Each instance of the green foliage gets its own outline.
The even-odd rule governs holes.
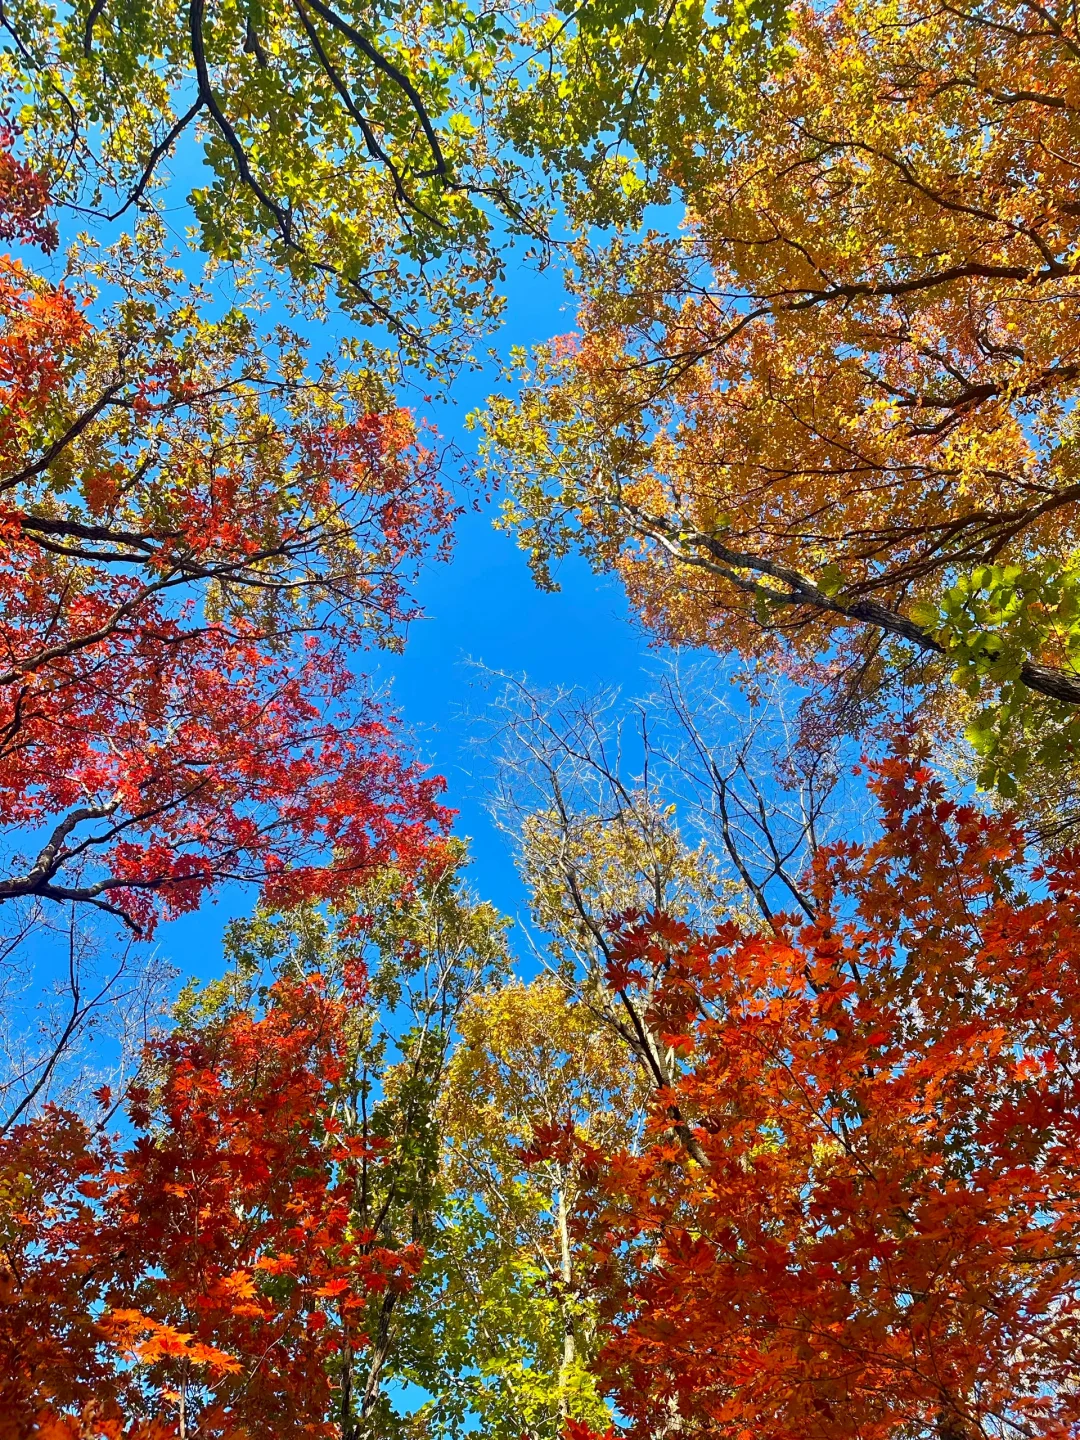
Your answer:
[[[562,983],[545,977],[529,985],[513,982],[476,993],[458,1016],[457,1043],[437,1108],[442,1142],[442,1199],[418,1282],[404,1302],[389,1371],[432,1397],[409,1417],[394,1413],[387,1397],[380,1410],[380,1435],[439,1437],[444,1440],[476,1432],[497,1440],[557,1440],[569,1416],[606,1430],[611,1418],[588,1367],[597,1341],[595,1305],[580,1272],[572,1221],[582,1187],[578,1160],[572,1156],[529,1162],[526,1149],[540,1136],[567,1123],[588,1143],[626,1140],[633,1130],[638,1096],[633,1070],[616,1038],[584,1006],[572,1004]]]
[[[324,0],[204,0],[160,4],[16,0],[4,9],[0,88],[33,165],[47,177],[54,199],[84,217],[115,219],[162,200],[172,163],[192,179],[188,197],[198,246],[217,263],[263,263],[292,304],[321,316],[333,299],[352,317],[393,337],[392,349],[445,375],[500,314],[501,244],[508,233],[544,239],[554,190],[588,223],[630,219],[665,192],[694,149],[685,139],[733,108],[737,73],[782,26],[777,0],[741,0],[715,13],[696,0],[507,9],[452,0],[331,4]]]
[[[565,1370],[561,1345],[565,1308],[541,1263],[501,1238],[498,1218],[470,1197],[452,1196],[447,1201],[418,1284],[408,1303],[409,1319],[394,1363],[402,1375],[432,1396],[412,1417],[410,1432],[438,1438],[478,1433],[493,1440],[555,1439],[561,1431],[563,1410],[604,1430],[609,1416],[583,1360],[576,1357]]]
[[[501,306],[494,287],[501,268],[492,240],[492,212],[500,208],[514,225],[525,217],[510,188],[524,196],[519,168],[488,150],[477,104],[507,43],[494,15],[477,15],[455,0],[406,8],[395,4],[328,6],[320,0],[165,4],[52,6],[45,0],[17,0],[3,15],[8,38],[0,78],[33,164],[47,176],[55,199],[91,216],[115,218],[160,199],[173,155],[185,173],[202,151],[189,199],[201,249],[218,261],[246,263],[259,257],[284,286],[290,302],[320,313],[332,296],[360,321],[388,328],[409,357],[460,352],[461,340],[489,324]]]
[[[939,607],[927,601],[911,607],[911,619],[934,635],[955,667],[952,677],[972,700],[978,700],[989,685],[995,687],[995,702],[983,706],[967,728],[966,736],[980,758],[979,783],[1013,799],[1026,775],[1035,767],[1052,771],[1074,764],[1080,749],[1080,720],[1075,705],[1034,694],[1020,676],[1033,657],[1069,675],[1080,673],[1080,566],[1048,560],[1037,566],[982,565],[960,578],[943,594]]]
[[[668,203],[674,192],[690,184],[700,152],[698,137],[731,121],[740,111],[742,94],[760,79],[766,61],[775,61],[786,26],[787,4],[766,0],[610,0],[587,5],[561,0],[551,9],[541,9],[522,21],[519,39],[533,52],[522,72],[511,72],[500,98],[510,139],[524,154],[542,157],[560,179],[563,201],[571,221],[579,226],[639,224],[647,205]]]

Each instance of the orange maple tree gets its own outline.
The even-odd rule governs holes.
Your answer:
[[[1080,33],[1068,4],[1010,0],[963,6],[842,0],[791,7],[789,43],[762,84],[743,93],[730,122],[674,125],[666,181],[685,204],[685,224],[578,247],[579,335],[539,347],[520,395],[491,402],[491,459],[511,493],[510,516],[541,573],[570,547],[619,572],[638,611],[663,639],[822,662],[829,678],[860,699],[899,675],[938,682],[941,656],[954,660],[973,689],[1004,684],[1010,706],[1071,727],[1080,690],[1070,636],[1078,514],[1074,458],[1078,367],[1077,280]]]
[[[156,1041],[145,1058],[152,1085],[131,1092],[128,1107],[135,1142],[120,1152],[105,1132],[54,1108],[0,1140],[0,1436],[71,1437],[338,1434],[348,1415],[352,1355],[364,1347],[363,1304],[372,1291],[408,1286],[423,1253],[416,1246],[390,1252],[355,1222],[355,1197],[363,1168],[381,1163],[377,1145],[345,1133],[337,1113],[348,1074],[356,1010],[365,1002],[358,972],[336,989],[315,973],[275,983],[260,1014],[238,1009]]]
[[[882,808],[881,837],[866,849],[840,843],[821,853],[811,880],[815,914],[755,933],[730,924],[706,936],[657,915],[625,927],[608,979],[619,990],[658,978],[652,1021],[671,1049],[673,1085],[656,1099],[650,1140],[641,1153],[590,1154],[594,1179],[589,1239],[610,1327],[600,1363],[632,1435],[655,1435],[658,1416],[678,1434],[812,1440],[1074,1435],[1080,1422],[1075,1366],[1080,1307],[1080,1111],[1076,1079],[1080,973],[1080,856],[1073,852],[1031,869],[1014,821],[949,801],[918,755],[899,755],[875,767],[870,781]]]

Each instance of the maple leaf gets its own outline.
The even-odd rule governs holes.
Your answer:
[[[583,1173],[589,1196],[586,1237],[592,1240],[608,1329],[598,1364],[632,1436],[653,1434],[657,1413],[677,1413],[681,1426],[731,1440],[746,1434],[890,1440],[953,1414],[990,1427],[1007,1415],[1049,1440],[1080,1422],[1071,1374],[1072,1327],[1080,1297],[1073,1256],[1080,1237],[1074,1201],[1077,1098],[1071,1083],[1035,1056],[1071,1052],[1080,1020],[1080,852],[1054,858],[1055,889],[1027,895],[1025,841],[1013,817],[942,803],[939,786],[917,753],[893,755],[868,771],[881,811],[878,837],[862,848],[840,844],[820,850],[811,879],[812,913],[789,935],[727,928],[722,936],[686,936],[659,977],[646,1024],[676,1009],[687,1016],[694,1043],[678,1058],[668,1087],[657,1090],[645,1149],[610,1150]],[[691,1137],[672,1124],[672,1106],[696,1119]],[[709,1004],[687,1007],[686,994],[707,994]]]
[[[34,1416],[47,1395],[63,1394],[68,1411],[98,1400],[135,1424],[149,1394],[173,1387],[192,1363],[205,1372],[205,1403],[187,1398],[204,1434],[226,1437],[285,1413],[314,1426],[325,1424],[336,1394],[330,1357],[361,1345],[363,1301],[386,1290],[389,1277],[420,1263],[416,1246],[400,1259],[388,1245],[366,1255],[349,1242],[351,1214],[324,1139],[354,1021],[349,997],[334,993],[319,974],[277,982],[260,1014],[243,1009],[154,1039],[146,1058],[156,1078],[155,1090],[135,1098],[135,1143],[117,1154],[104,1134],[57,1110],[0,1138],[0,1194],[12,1176],[22,1176],[28,1225],[18,1240],[20,1263],[34,1279],[12,1293],[0,1313],[0,1402],[15,1416]],[[356,1302],[294,1322],[296,1290]],[[92,1186],[93,1207],[81,1197]],[[258,1276],[272,1281],[264,1294]],[[327,1279],[327,1255],[336,1273]]]

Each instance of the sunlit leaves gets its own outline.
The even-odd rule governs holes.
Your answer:
[[[519,394],[494,398],[486,415],[489,465],[509,489],[508,516],[542,581],[561,555],[578,548],[599,568],[617,568],[637,609],[660,638],[812,666],[862,702],[900,673],[908,684],[949,674],[934,659],[941,597],[980,565],[1016,566],[1037,576],[1071,566],[1076,542],[1075,399],[1078,374],[1074,17],[1010,4],[962,12],[844,3],[795,11],[789,46],[760,87],[747,86],[737,127],[700,120],[683,139],[694,160],[671,176],[685,183],[684,223],[577,248],[578,336],[553,341],[519,364]],[[1045,654],[1017,617],[1015,655],[1031,640],[1020,683],[1040,696],[1027,709],[1054,726],[1056,697],[1076,704],[1080,691],[1066,655]],[[982,688],[990,700],[999,674],[984,667]]]
[[[419,859],[442,820],[438,789],[395,752],[391,725],[359,691],[346,652],[374,641],[396,646],[413,608],[405,587],[423,557],[445,543],[455,510],[409,417],[367,373],[309,358],[300,339],[282,328],[266,338],[240,305],[215,316],[205,294],[186,285],[160,254],[158,227],[148,224],[110,251],[71,257],[69,284],[54,287],[9,260],[0,279],[0,486],[3,490],[0,653],[0,821],[21,838],[0,898],[43,897],[108,911],[145,935],[160,916],[189,911],[222,880],[251,879],[282,901],[328,895],[387,862]]]
[[[1077,1035],[1078,878],[1072,853],[1032,876],[1016,825],[950,801],[917,755],[891,758],[871,772],[883,813],[880,837],[866,849],[842,844],[820,854],[814,878],[815,918],[764,936],[728,924],[713,935],[695,935],[654,917],[621,933],[621,962],[657,973],[653,1023],[684,1038],[673,1093],[701,1149],[700,1163],[687,1154],[659,1100],[645,1152],[611,1151],[597,1173],[589,1231],[613,1327],[599,1362],[634,1433],[653,1434],[657,1412],[715,1436],[764,1435],[893,1440],[915,1433],[962,1434],[1014,1423],[1041,1437],[1067,1434],[1077,1419],[1072,1370],[1077,1305],[1076,1240],[1077,1104],[1071,1075]]]
[[[291,302],[319,311],[332,296],[412,358],[447,359],[499,310],[493,284],[500,270],[490,237],[492,209],[518,213],[505,185],[517,185],[514,167],[487,152],[482,132],[459,109],[503,47],[495,28],[453,4],[375,11],[319,3],[246,5],[193,3],[164,11],[143,5],[80,5],[65,11],[32,0],[5,14],[7,83],[34,165],[45,172],[57,199],[99,217],[155,201],[171,165],[184,172],[202,250],[229,263],[261,255],[271,282],[277,273]]]
[[[72,1436],[89,1407],[118,1434],[139,1434],[139,1424],[156,1422],[173,1434],[180,1414],[207,1435],[277,1436],[283,1427],[323,1427],[332,1415],[340,1356],[352,1345],[360,1346],[368,1294],[408,1286],[421,1258],[415,1246],[393,1252],[356,1226],[352,1202],[360,1173],[382,1162],[371,1146],[354,1145],[334,1118],[350,1054],[349,1013],[359,993],[333,993],[317,973],[276,983],[261,1014],[235,1008],[159,1041],[146,1056],[152,1087],[132,1090],[128,1111],[136,1132],[131,1148],[118,1152],[99,1132],[56,1111],[15,1130],[0,1145],[3,1195],[19,1201],[5,1216],[6,1302],[0,1310],[4,1417],[23,1426],[70,1423]]]

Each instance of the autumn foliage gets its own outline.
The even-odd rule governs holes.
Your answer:
[[[13,153],[16,134],[12,126],[0,118],[0,242],[9,243],[13,241],[40,246],[47,254],[58,247],[58,230],[55,221],[49,218],[50,195],[48,185],[43,175]]]
[[[655,1105],[651,1141],[640,1154],[592,1152],[595,1186],[589,1238],[611,1326],[600,1364],[633,1434],[652,1434],[659,1413],[691,1435],[784,1437],[966,1437],[1006,1431],[1063,1438],[1080,1423],[1073,1380],[1080,1295],[1077,1248],[1078,1107],[1074,1072],[1080,988],[1080,858],[1073,852],[1029,870],[1016,822],[952,802],[917,755],[875,765],[870,782],[881,808],[881,836],[865,850],[841,843],[822,853],[813,878],[815,918],[756,933],[729,924],[704,937],[657,916],[624,930],[610,979],[620,989],[659,977],[651,1018],[677,1058],[677,1077]],[[694,1160],[672,1124],[676,1106],[701,1150]]]
[[[947,655],[975,694],[1003,689],[1007,716],[984,719],[985,749],[999,745],[1037,693],[1042,723],[1070,723],[1080,695],[1073,630],[1078,501],[1073,460],[1078,366],[1077,22],[1069,8],[1019,0],[962,8],[841,0],[829,6],[794,5],[786,54],[765,82],[742,95],[732,124],[679,133],[666,176],[686,207],[683,235],[667,228],[579,247],[577,334],[538,348],[518,396],[495,399],[488,418],[492,463],[511,489],[510,519],[541,572],[569,547],[583,549],[599,567],[617,569],[645,621],[664,639],[821,664],[833,684],[861,700],[897,679],[932,678],[930,696],[949,695],[936,656]]]
[[[201,1435],[333,1434],[341,1408],[341,1374],[347,1354],[364,1343],[360,1320],[367,1295],[390,1286],[407,1286],[421,1256],[414,1250],[389,1251],[353,1223],[352,1203],[360,1169],[381,1163],[377,1148],[343,1134],[333,1111],[350,1053],[350,1013],[363,999],[356,982],[336,996],[314,975],[276,983],[260,1016],[242,1010],[159,1041],[147,1056],[149,1086],[132,1092],[128,1105],[135,1141],[119,1152],[102,1129],[55,1110],[11,1132],[0,1148],[5,1230],[0,1323],[0,1435],[66,1437],[173,1434],[181,1417]]]
[[[145,935],[160,917],[190,910],[221,880],[251,879],[280,900],[331,895],[387,861],[412,865],[446,819],[436,800],[441,782],[424,778],[397,750],[390,724],[364,695],[349,665],[349,651],[376,638],[390,644],[413,611],[405,587],[407,572],[445,539],[454,511],[405,412],[371,410],[329,373],[307,377],[295,348],[282,352],[277,375],[247,317],[234,312],[213,323],[159,266],[152,291],[96,325],[73,290],[38,280],[10,259],[0,272],[0,599],[0,816],[20,833],[25,865],[0,880],[0,896],[74,900],[111,912]]]
[[[1080,30],[1068,5],[1012,0],[962,7],[896,1],[530,4],[520,7],[274,0],[250,6],[10,0],[0,19],[0,544],[0,1005],[0,1097],[0,1440],[597,1440],[1077,1440],[1080,1420],[1080,850],[1059,847],[1080,830]],[[626,726],[566,692],[540,702],[515,675],[495,723],[503,753],[495,822],[513,831],[543,978],[513,975],[506,921],[467,890],[441,782],[413,760],[356,669],[364,650],[404,646],[422,566],[447,555],[461,506],[425,424],[400,402],[405,376],[443,385],[501,309],[503,229],[549,251],[553,215],[565,227],[579,330],[519,357],[520,393],[490,400],[477,475],[506,485],[507,517],[544,586],[571,550],[619,577],[654,639],[740,656],[698,715],[695,678],[666,680]],[[132,982],[112,1089],[72,1062],[143,943],[226,888],[243,884],[259,908],[226,931],[227,975],[172,1002]],[[167,174],[203,147],[184,230]],[[871,718],[861,781],[848,787],[844,744]],[[80,969],[90,952],[120,956],[92,995]],[[59,1005],[45,984],[64,938]]]
[[[266,342],[240,308],[210,319],[204,298],[163,262],[152,225],[64,285],[43,280],[17,259],[0,261],[0,816],[15,861],[0,882],[0,901],[90,907],[146,939],[160,920],[194,909],[221,882],[252,881],[277,906],[338,898],[392,865],[402,884],[439,849],[449,813],[438,803],[442,785],[403,755],[392,725],[351,672],[351,653],[370,642],[396,645],[413,610],[406,581],[423,556],[444,543],[455,512],[409,415],[325,362],[311,373],[295,335]],[[53,1106],[0,1132],[0,1436],[45,1437],[332,1434],[350,1411],[351,1354],[366,1344],[360,1317],[368,1295],[409,1282],[420,1252],[383,1247],[352,1209],[358,1173],[381,1165],[377,1147],[344,1135],[334,1111],[364,994],[360,969],[333,995],[316,973],[277,982],[264,1001],[156,1039],[141,1056],[143,1082],[115,1098],[100,1091],[100,1124]],[[44,182],[0,148],[0,221],[9,238],[50,246]],[[97,283],[122,289],[113,311],[98,303]],[[118,1105],[128,1142],[115,1138]]]

